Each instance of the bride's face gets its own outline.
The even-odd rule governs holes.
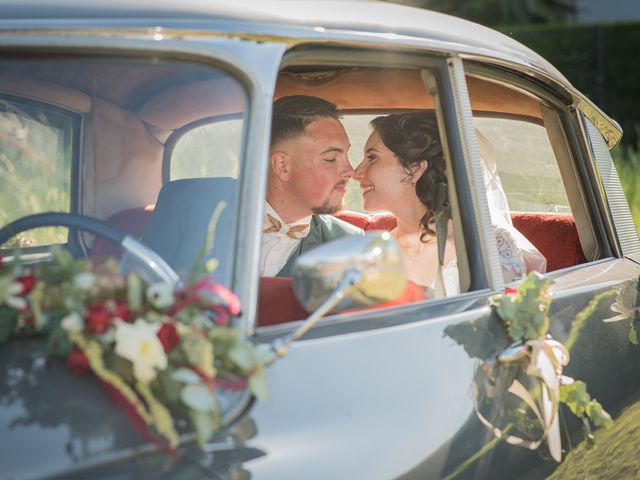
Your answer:
[[[363,200],[365,211],[385,210],[393,211],[406,200],[407,195],[415,195],[415,191],[407,179],[407,175],[403,170],[397,157],[383,142],[378,132],[374,131],[368,139],[364,148],[364,159],[357,167],[353,178],[359,182],[363,192]]]

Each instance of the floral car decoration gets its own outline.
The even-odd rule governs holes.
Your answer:
[[[491,306],[500,321],[501,331],[483,339],[471,338],[478,330],[477,325],[455,325],[448,328],[447,334],[463,345],[470,356],[483,360],[474,388],[477,418],[490,429],[494,435],[511,444],[535,450],[545,439],[552,458],[560,463],[562,455],[559,414],[559,405],[564,404],[582,420],[584,434],[589,448],[593,446],[592,426],[610,428],[614,422],[598,401],[590,397],[585,383],[563,375],[563,367],[569,363],[569,352],[563,344],[551,338],[549,334],[549,311],[552,300],[548,290],[551,281],[534,272],[530,274],[515,288],[508,288],[501,294],[492,297]],[[493,408],[499,401],[503,418],[487,418],[483,413],[483,404]],[[502,351],[495,353],[496,345],[503,345]],[[501,426],[495,426],[499,421],[508,423]]]
[[[217,391],[221,387],[233,390],[247,387],[259,399],[268,398],[264,368],[275,359],[269,346],[254,344],[244,336],[242,329],[233,327],[229,320],[240,313],[240,303],[234,294],[205,275],[178,289],[164,283],[147,284],[138,274],[120,275],[115,261],[93,264],[87,260],[74,260],[69,253],[54,247],[52,264],[32,267],[16,262],[0,266],[0,343],[18,335],[47,335],[49,353],[66,359],[68,367],[77,374],[93,373],[118,405],[123,406],[141,433],[165,449],[173,452],[179,440],[176,426],[179,418],[187,419],[195,431],[198,442],[203,445],[221,425]]]

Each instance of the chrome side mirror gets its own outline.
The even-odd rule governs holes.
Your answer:
[[[319,319],[327,313],[380,304],[396,298],[405,290],[407,282],[402,260],[401,249],[388,232],[378,231],[371,231],[362,236],[351,236],[327,243],[300,256],[293,267],[292,274],[294,291],[301,304],[309,311],[314,311],[296,331],[274,342],[273,347],[279,357],[286,355],[290,344],[311,329]]]

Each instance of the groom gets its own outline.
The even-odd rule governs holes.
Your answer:
[[[274,103],[273,112],[270,157],[270,163],[261,248],[260,276],[289,276],[294,260],[304,252],[325,242],[347,235],[363,235],[362,230],[330,215],[342,209],[346,186],[354,171],[348,160],[347,154],[350,144],[345,129],[340,121],[341,113],[333,103],[316,97],[298,95],[281,98]]]

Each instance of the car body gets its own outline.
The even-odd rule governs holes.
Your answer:
[[[547,256],[553,301],[550,334],[568,346],[572,359],[564,373],[587,382],[590,391],[616,418],[632,406],[638,380],[637,351],[629,341],[629,322],[605,323],[618,290],[636,291],[640,269],[640,243],[609,152],[621,139],[620,128],[544,59],[508,37],[471,22],[428,11],[384,3],[336,2],[77,1],[39,2],[25,1],[0,3],[0,88],[3,167],[2,226],[25,215],[57,210],[93,217],[139,237],[177,270],[189,269],[216,205],[226,202],[216,233],[217,279],[235,292],[244,306],[237,323],[258,341],[272,341],[297,329],[302,318],[270,290],[257,274],[268,163],[272,101],[284,95],[311,94],[332,100],[344,111],[356,163],[372,116],[416,109],[435,109],[443,130],[462,295],[329,315],[292,346],[290,353],[269,369],[270,401],[256,402],[247,394],[235,398],[226,428],[201,450],[186,435],[177,460],[139,437],[123,412],[110,403],[93,378],[77,378],[59,362],[46,360],[40,339],[20,339],[0,346],[2,478],[333,478],[539,478],[604,467],[616,451],[599,450],[601,457],[569,453],[579,445],[579,424],[563,413],[563,464],[538,453],[501,442],[477,418],[472,391],[480,361],[469,355],[460,340],[451,338],[451,327],[472,322],[480,339],[496,323],[488,299],[505,288],[486,200],[477,139],[478,129],[492,142],[516,226]],[[21,248],[22,253],[36,262],[51,243],[63,244],[80,257],[113,252],[110,247],[74,228],[22,234],[2,254]],[[213,178],[213,198],[181,200],[208,182],[193,182],[193,177]],[[377,217],[357,216],[362,226],[373,228]],[[357,191],[348,205],[357,208]],[[496,404],[492,419],[502,413]]]

